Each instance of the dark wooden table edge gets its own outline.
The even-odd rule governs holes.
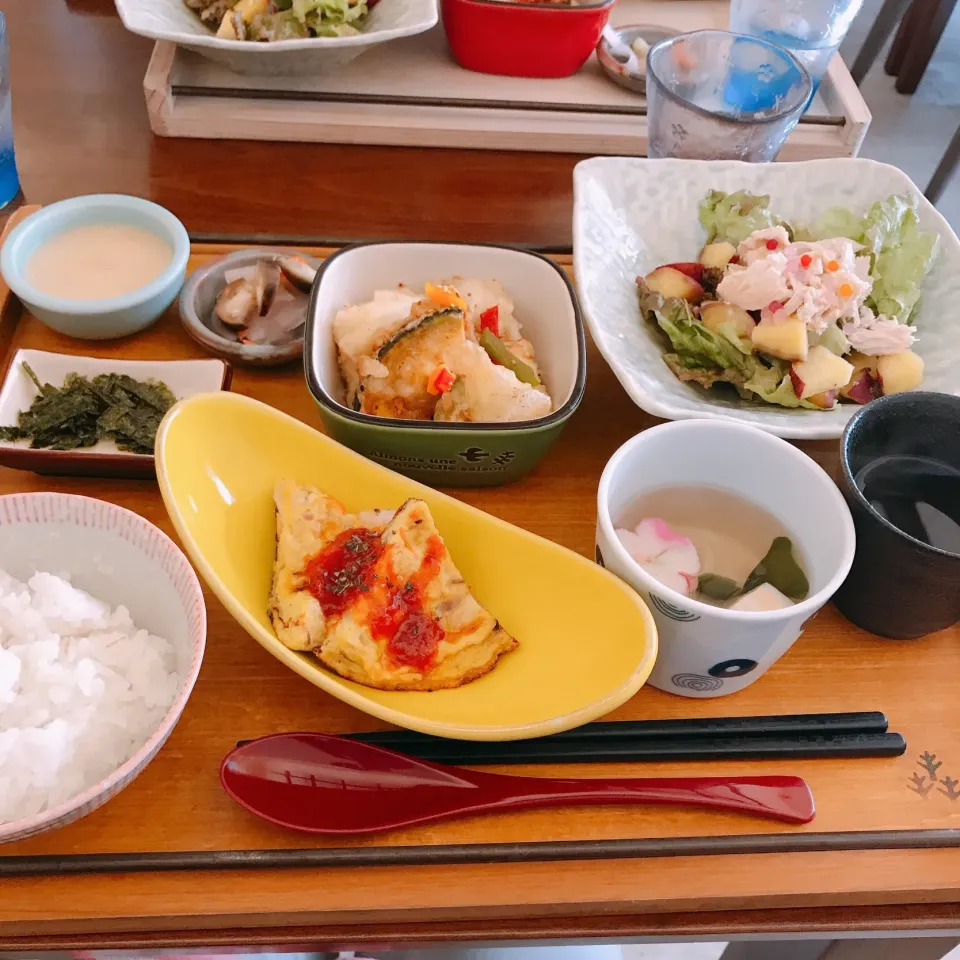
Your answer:
[[[352,245],[368,243],[415,243],[420,241],[398,236],[353,237],[333,236],[321,236],[310,234],[285,234],[240,232],[235,234],[205,231],[187,231],[192,245],[215,245],[278,246],[320,248],[340,248]],[[570,244],[543,244],[510,242],[504,244],[518,249],[522,249],[548,256],[571,256],[574,250]],[[27,203],[21,194],[9,205],[0,211],[0,226],[6,227],[8,221],[16,215],[19,222],[22,211],[36,212],[32,208],[40,209],[43,205]],[[473,245],[464,241],[440,241],[445,242]],[[19,304],[17,297],[6,297],[13,300]],[[206,251],[191,251],[202,254]]]
[[[701,856],[954,848],[960,847],[960,829],[937,829],[778,834],[601,840],[597,841],[538,841],[519,843],[445,844],[421,846],[342,847],[310,849],[175,851],[17,856],[0,856],[0,879],[116,873],[275,869],[319,869],[364,867],[431,866],[506,863],[562,862]]]
[[[69,932],[49,930],[19,935],[5,933],[0,924],[0,951],[81,950],[156,950],[188,947],[233,948],[270,947],[299,952],[428,947],[454,943],[461,945],[519,945],[615,942],[663,938],[724,938],[809,935],[830,939],[867,932],[904,934],[960,931],[960,904],[951,901],[876,905],[793,907],[672,913],[612,913],[588,915],[570,914],[532,918],[513,917],[396,923],[344,922],[279,926],[227,926],[136,930],[103,930],[110,920]]]
[[[400,237],[321,237],[310,235],[284,234],[226,234],[190,231],[189,235],[192,245],[211,245],[280,246],[314,248],[341,248],[358,244],[383,243],[417,243],[430,241],[411,240]],[[573,254],[572,246],[564,245],[517,243],[504,243],[502,245],[550,256],[566,257]],[[476,244],[460,241],[437,240],[432,242],[469,246],[473,245],[490,246],[488,242]],[[193,251],[200,255],[206,251]]]

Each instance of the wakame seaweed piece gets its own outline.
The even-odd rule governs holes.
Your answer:
[[[45,384],[41,382],[36,374],[30,366],[25,361],[21,365],[23,370],[32,381],[42,396],[58,392],[56,387],[50,384]]]
[[[29,409],[18,413],[18,425],[1,428],[1,439],[31,439],[31,447],[67,450],[94,446],[100,439],[113,439],[120,450],[144,454],[153,454],[156,433],[163,415],[175,402],[175,397],[165,384],[151,380],[141,382],[124,374],[100,374],[91,380],[74,372],[67,374],[61,388],[43,384],[27,364],[23,364],[24,370],[39,391]]]
[[[118,404],[105,411],[98,420],[97,429],[101,437],[114,440],[119,449],[130,452],[147,453],[153,452],[156,433],[161,419],[159,412],[149,407],[129,408]]]
[[[706,573],[700,575],[698,579],[698,592],[712,599],[719,601],[726,601],[741,593],[740,585],[731,579],[720,575]]]
[[[28,411],[21,414],[19,425],[22,430],[34,436],[51,432],[57,429],[65,433],[75,432],[77,423],[88,418],[97,419],[102,409],[97,399],[86,390],[76,389],[64,390],[38,398]]]
[[[96,378],[92,381],[78,374],[68,374],[64,384],[64,389],[75,389],[86,393],[95,398],[100,405],[102,409],[107,409],[117,401],[109,389],[104,389],[102,385],[97,383]]]
[[[90,384],[90,388],[102,401],[106,410],[115,406],[131,408],[139,404],[139,400],[128,391],[124,390],[117,379],[117,375],[111,374],[105,374],[94,377]]]
[[[37,431],[29,434],[31,441],[30,446],[34,449],[48,448],[60,450],[69,450],[81,447],[89,446],[96,442],[96,418],[80,418],[65,424],[59,424],[48,430]]]
[[[124,396],[131,398],[134,406],[147,405],[163,414],[176,402],[176,398],[165,384],[152,380],[141,382],[125,374],[101,374],[94,378],[93,384],[109,390],[111,396],[121,403]]]
[[[793,601],[805,600],[809,592],[809,582],[804,572],[794,557],[791,539],[784,537],[776,537],[766,555],[757,565],[744,582],[742,593],[746,594],[762,584],[767,582]]]
[[[68,435],[61,435],[57,438],[51,438],[50,442],[44,442],[40,444],[35,442],[30,445],[61,451],[92,447],[97,443],[99,438],[94,425],[81,425],[74,434]]]

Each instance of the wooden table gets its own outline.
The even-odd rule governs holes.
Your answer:
[[[809,778],[819,801],[819,818],[807,828],[789,829],[727,816],[660,810],[540,811],[412,830],[367,843],[411,844],[719,835],[790,836],[837,832],[869,845],[908,844],[903,848],[492,865],[243,871],[55,877],[0,882],[0,949],[278,944],[349,947],[448,941],[663,936],[954,928],[960,881],[960,806],[943,777],[960,773],[960,732],[955,721],[957,628],[915,643],[892,643],[867,636],[827,608],[771,674],[738,696],[710,701],[686,700],[645,688],[616,718],[884,709],[911,746],[900,760],[731,765],[743,773],[787,769]],[[576,157],[153,140],[147,130],[139,85],[151,45],[123,33],[106,0],[15,4],[8,13],[13,50],[17,143],[25,190],[31,202],[47,202],[75,193],[115,190],[146,195],[172,208],[195,232],[438,237],[564,245],[569,241],[570,171]],[[261,849],[319,845],[271,828],[230,805],[215,783],[216,761],[235,739],[306,725],[332,731],[373,728],[374,722],[301,682],[249,640],[211,596],[209,645],[203,673],[183,719],[158,759],[129,789],[87,819],[58,832],[3,849],[3,854],[58,854],[94,851]],[[595,487],[603,464],[621,442],[654,421],[633,406],[592,347],[586,400],[554,451],[530,478],[507,489],[458,492],[463,499],[587,555],[592,553]],[[140,356],[189,355],[192,350],[172,316],[143,336],[122,344],[67,344],[36,324],[0,326],[3,364],[15,345]],[[92,493],[131,507],[170,530],[155,488],[147,483],[52,480],[0,470],[0,492],[45,488]],[[296,367],[275,373],[238,371],[233,389],[261,396],[317,427],[319,420]],[[717,764],[622,767],[622,773],[717,772]],[[835,463],[836,443],[817,443],[804,448],[828,467]],[[857,831],[880,831],[884,838],[857,840]]]
[[[411,149],[162,139],[150,134],[143,96],[143,80],[153,43],[125,32],[109,0],[28,0],[7,5],[14,92],[14,125],[23,189],[30,202],[45,203],[80,193],[119,192],[147,196],[168,207],[195,232],[250,234],[259,232],[338,239],[385,238],[458,239],[569,245],[571,225],[571,173],[577,156],[449,150],[427,154]]]

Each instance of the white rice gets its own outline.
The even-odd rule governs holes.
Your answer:
[[[24,585],[0,569],[0,823],[29,817],[74,798],[116,770],[150,738],[173,702],[180,684],[174,648],[168,641],[135,627],[125,606],[115,610],[57,576],[39,571]]]

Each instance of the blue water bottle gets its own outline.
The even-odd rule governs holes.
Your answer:
[[[14,153],[10,75],[10,58],[5,15],[0,11],[0,208],[4,207],[17,196],[20,188]]]

